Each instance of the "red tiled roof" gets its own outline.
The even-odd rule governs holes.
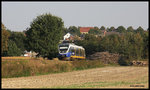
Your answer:
[[[80,27],[80,32],[87,32],[91,29],[95,28],[93,27]]]

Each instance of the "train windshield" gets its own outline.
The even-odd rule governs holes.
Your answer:
[[[60,53],[67,53],[65,52],[69,49],[60,49]]]
[[[61,44],[63,45],[59,45],[60,54],[61,53],[66,53],[68,49],[69,45],[65,44]]]

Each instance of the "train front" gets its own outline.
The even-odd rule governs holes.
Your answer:
[[[60,44],[58,48],[59,49],[59,53],[58,58],[61,60],[70,60],[71,53],[69,51],[69,44],[67,43],[62,43],[64,44]]]

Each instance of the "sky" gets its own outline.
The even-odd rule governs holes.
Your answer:
[[[74,26],[79,27],[77,26],[84,27],[94,27],[96,26],[100,28],[101,26],[108,27],[114,26],[116,28],[119,26],[123,26],[127,29],[130,25],[131,26],[135,29],[136,29],[140,26],[144,29],[146,30],[150,27],[148,26],[149,20],[148,5],[149,3],[145,1],[135,2],[108,2],[99,2],[101,1],[90,2],[86,1],[82,2],[65,2],[67,1],[59,2],[47,2],[39,2],[35,1],[29,2],[22,1],[22,2],[13,1],[13,2],[4,1],[0,3],[2,8],[1,14],[2,13],[1,19],[6,28],[12,31],[21,31],[25,30],[30,27],[30,25],[34,19],[38,16],[46,13],[50,13],[53,15],[60,17],[64,21],[64,25],[67,29],[70,26]]]

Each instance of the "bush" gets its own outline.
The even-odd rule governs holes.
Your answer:
[[[78,70],[90,68],[99,67],[103,67],[105,65],[103,64],[98,60],[91,60],[93,61],[87,60],[83,60],[77,61],[77,60],[73,62],[72,61],[73,68],[74,70]]]
[[[119,65],[124,66],[128,66],[132,64],[130,59],[128,59],[128,57],[123,55],[119,58],[118,63]]]

